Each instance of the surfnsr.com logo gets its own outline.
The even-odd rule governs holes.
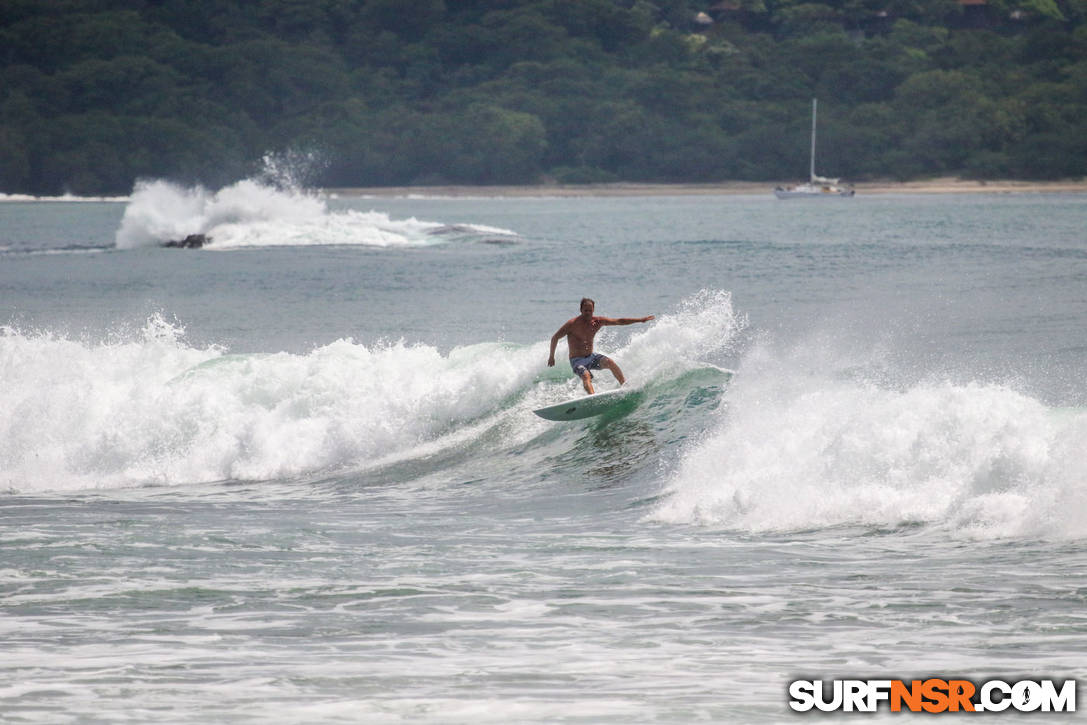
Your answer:
[[[1011,683],[1000,680],[991,680],[978,684],[969,680],[929,678],[909,681],[884,679],[856,680],[796,680],[789,684],[789,706],[796,712],[820,711],[825,712],[875,712],[885,705],[892,712],[920,712],[935,713],[958,712],[1076,712],[1076,680],[1023,680]]]

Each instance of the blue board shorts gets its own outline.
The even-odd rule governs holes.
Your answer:
[[[601,369],[600,361],[606,357],[598,352],[591,355],[582,357],[570,358],[570,364],[574,374],[580,378],[585,372],[589,372],[591,379],[592,377],[591,370],[597,369]]]

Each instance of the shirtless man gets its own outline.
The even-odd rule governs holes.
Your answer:
[[[581,315],[569,320],[552,336],[548,366],[555,366],[555,351],[559,340],[564,334],[567,340],[571,366],[575,375],[581,378],[587,394],[594,394],[591,370],[603,368],[610,370],[621,385],[625,384],[625,377],[616,363],[604,355],[593,352],[593,343],[595,336],[603,326],[643,323],[653,320],[654,316],[639,318],[611,318],[594,316],[595,302],[588,298],[582,298],[580,305]]]

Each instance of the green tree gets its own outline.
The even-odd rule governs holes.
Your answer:
[[[979,177],[1011,174],[1039,178],[1083,173],[1087,139],[1087,0],[991,0],[988,29],[966,29],[958,0],[742,0],[729,9],[686,0],[367,0],[52,0],[6,0],[0,10],[0,181],[34,191],[123,192],[141,175],[225,182],[277,148],[313,148],[331,159],[321,183],[385,184],[443,180],[471,183],[526,182],[550,174],[559,178],[654,180],[803,177],[806,168],[808,104],[814,95],[826,102],[821,117],[820,165],[835,174],[899,176],[963,173]],[[711,8],[722,22],[696,25],[694,15]]]

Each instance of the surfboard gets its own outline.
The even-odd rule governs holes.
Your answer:
[[[636,394],[638,390],[627,388],[617,389],[580,397],[535,410],[535,414],[545,419],[553,421],[564,421],[577,420],[602,414]]]

